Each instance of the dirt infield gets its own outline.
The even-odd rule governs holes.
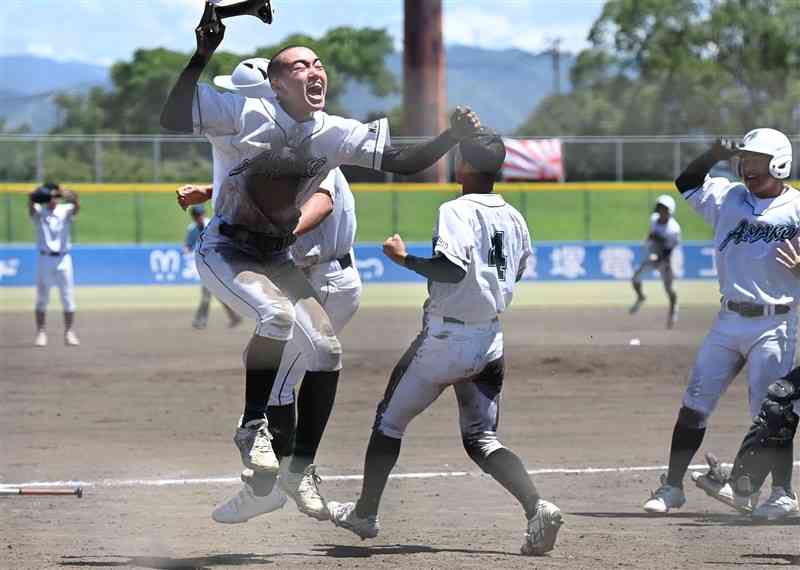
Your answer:
[[[376,540],[362,542],[345,531],[305,518],[289,504],[280,512],[236,526],[217,525],[208,518],[212,507],[238,490],[230,481],[154,486],[161,479],[235,477],[241,467],[231,437],[242,399],[241,350],[249,331],[224,329],[224,316],[217,310],[207,331],[192,331],[189,312],[161,311],[137,312],[95,311],[78,315],[83,347],[70,350],[60,344],[58,317],[52,318],[50,348],[32,349],[32,315],[2,314],[0,353],[4,371],[0,383],[0,483],[71,480],[89,481],[84,499],[0,497],[0,568],[375,568],[718,568],[800,564],[800,550],[792,528],[800,519],[776,525],[753,525],[687,484],[688,504],[669,517],[646,516],[638,506],[657,485],[658,466],[664,463],[677,407],[696,348],[713,319],[713,308],[686,309],[676,331],[664,331],[664,309],[646,309],[633,319],[622,309],[581,308],[515,309],[504,320],[508,366],[500,434],[505,443],[519,452],[530,470],[573,468],[585,471],[535,475],[540,491],[564,510],[566,523],[554,554],[537,560],[517,556],[525,520],[512,498],[491,480],[478,475],[461,448],[453,396],[449,391],[410,427],[396,473],[471,472],[465,475],[390,480],[381,515],[383,530]],[[359,474],[374,412],[393,364],[417,332],[419,310],[363,308],[342,338],[347,357],[336,408],[318,459],[323,477]],[[730,458],[747,424],[746,391],[740,378],[715,414],[704,448]],[[356,498],[361,483],[337,478],[322,483],[326,497],[340,500]],[[588,467],[653,469],[587,473]]]

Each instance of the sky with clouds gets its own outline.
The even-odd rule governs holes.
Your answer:
[[[5,0],[0,27],[0,55],[29,54],[103,64],[129,58],[135,49],[161,47],[189,51],[194,47],[193,30],[202,12],[203,0]],[[586,45],[585,39],[591,25],[601,12],[604,0],[444,0],[444,42],[498,49],[515,47],[531,51],[541,51],[556,37],[562,40],[562,50],[577,51]],[[317,37],[332,27],[343,26],[386,28],[395,39],[396,46],[401,46],[403,22],[403,0],[272,0],[276,13],[274,26],[268,27],[253,18],[238,18],[230,21],[222,49],[244,53],[255,47],[278,41],[290,33],[301,32]]]

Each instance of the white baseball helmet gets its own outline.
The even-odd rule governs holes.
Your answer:
[[[666,195],[660,195],[656,201],[656,205],[661,205],[667,208],[668,212],[673,215],[676,207],[676,203],[673,197]]]
[[[742,143],[737,146],[740,151],[759,153],[772,156],[769,166],[769,174],[776,179],[785,179],[790,176],[793,156],[791,143],[786,135],[777,130],[768,128],[759,128],[746,133]]]
[[[213,81],[217,86],[227,90],[239,93],[245,97],[258,98],[267,98],[276,96],[271,88],[267,75],[269,60],[262,58],[252,58],[244,60],[238,64],[231,75],[225,75],[215,76]]]

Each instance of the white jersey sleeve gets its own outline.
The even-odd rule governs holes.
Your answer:
[[[520,216],[520,222],[519,226],[521,230],[522,236],[521,240],[522,244],[522,252],[520,257],[519,266],[516,277],[516,281],[520,281],[524,274],[529,260],[533,254],[533,249],[530,236],[525,219]]]
[[[474,232],[469,220],[463,216],[469,210],[459,209],[451,201],[440,205],[433,241],[433,247],[434,255],[439,254],[443,255],[452,262],[467,271],[471,260],[471,252]]]
[[[236,135],[241,129],[241,116],[246,101],[245,97],[232,93],[221,93],[206,84],[199,84],[195,92],[192,109],[194,132],[199,135],[214,136]]]
[[[684,193],[683,196],[692,208],[694,209],[703,217],[705,221],[713,227],[717,224],[720,209],[727,195],[736,184],[725,178],[721,177],[712,178],[707,176],[702,186]]]
[[[388,120],[384,118],[368,123],[362,123],[356,120],[330,116],[328,117],[334,120],[334,127],[339,133],[341,140],[336,153],[336,165],[345,164],[359,166],[376,170],[381,170],[384,149],[390,142]]]
[[[31,218],[35,220],[39,218],[41,214],[42,207],[41,204],[35,203],[32,205]]]

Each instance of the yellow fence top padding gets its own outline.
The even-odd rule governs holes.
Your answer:
[[[540,183],[497,183],[494,189],[499,192],[573,191],[650,191],[667,192],[676,190],[672,182],[569,182],[563,183],[544,182]],[[175,183],[73,183],[65,182],[60,185],[80,193],[116,193],[120,192],[167,193],[174,193],[181,184]],[[460,192],[460,185],[453,183],[354,183],[350,186],[354,192],[412,192],[427,191]],[[27,194],[38,186],[34,183],[0,183],[0,194]]]

